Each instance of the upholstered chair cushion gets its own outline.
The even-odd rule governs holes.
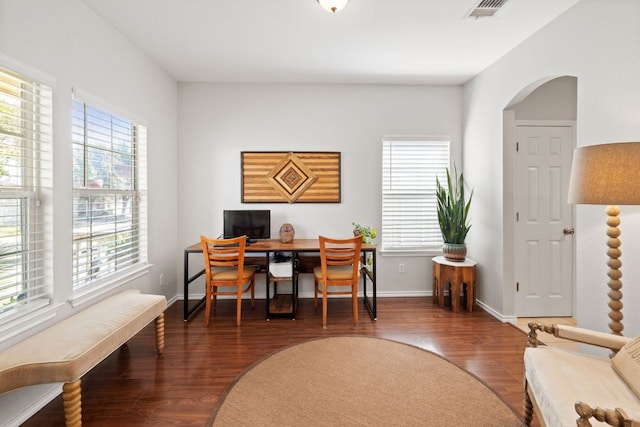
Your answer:
[[[238,276],[238,271],[237,267],[212,267],[212,278],[215,280],[235,280]],[[245,266],[243,270],[243,280],[249,280],[251,276],[256,272],[256,268],[252,266]]]
[[[634,392],[640,398],[640,333],[639,335],[622,347],[619,351],[611,360],[612,365],[615,370],[625,382]]]
[[[353,266],[329,266],[327,269],[327,275],[330,280],[348,280],[352,278],[353,270]],[[314,271],[315,277],[319,279],[322,278],[322,270],[321,266],[315,266]]]
[[[608,357],[600,357],[542,346],[535,348],[527,348],[524,355],[525,375],[528,385],[539,408],[545,419],[548,426],[575,426],[577,416],[574,406],[576,401],[582,401],[593,407],[610,408],[623,408],[632,419],[640,421],[640,400],[614,370]]]

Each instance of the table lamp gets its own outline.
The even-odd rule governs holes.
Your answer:
[[[607,217],[607,240],[609,260],[607,264],[609,268],[608,276],[610,319],[609,327],[614,335],[622,335],[623,325],[622,303],[621,260],[619,220],[618,216],[620,211],[617,205],[640,205],[640,142],[626,142],[602,144],[575,148],[569,186],[569,203],[578,204],[594,204],[609,205],[606,209]]]

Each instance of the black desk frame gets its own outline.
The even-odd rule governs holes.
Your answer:
[[[377,320],[376,258],[376,247],[373,245],[363,245],[362,252],[363,267],[361,269],[363,296],[363,300],[372,320]],[[206,297],[202,297],[193,307],[189,308],[189,285],[205,273],[204,269],[189,277],[189,259],[192,254],[200,254],[200,259],[203,260],[202,253],[202,248],[199,243],[185,248],[184,255],[183,295],[184,321],[188,321],[191,315],[205,304]],[[280,247],[268,248],[258,247],[254,250],[249,246],[246,250],[245,255],[253,253],[265,253],[266,269],[259,271],[266,273],[267,311],[267,320],[271,317],[283,317],[281,316],[274,316],[274,313],[269,313],[269,275],[268,268],[270,255],[275,252],[291,252],[293,261],[292,267],[295,271],[296,262],[295,261],[298,257],[298,253],[319,253],[319,247],[286,248]],[[286,316],[295,318],[295,312],[297,307],[298,289],[298,274],[306,274],[293,271],[293,277],[288,279],[292,281],[293,307],[293,316],[290,315]],[[371,253],[372,264],[370,269],[365,267],[366,253]],[[372,282],[372,291],[371,298],[367,295],[367,278]]]

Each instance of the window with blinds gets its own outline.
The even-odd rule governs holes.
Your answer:
[[[146,127],[90,105],[76,98],[73,105],[72,141],[73,145],[73,289],[76,290],[117,278],[118,274],[147,261],[146,224]]]
[[[18,308],[36,302],[45,304],[50,301],[52,293],[51,244],[51,193],[52,187],[51,164],[52,132],[52,88],[5,68],[0,68],[0,315],[8,315]]]
[[[434,139],[393,139],[383,139],[382,184],[382,218],[381,249],[391,251],[421,251],[441,248],[442,238],[438,223],[436,207],[436,177],[446,177],[446,170],[450,162],[450,144],[448,140]]]

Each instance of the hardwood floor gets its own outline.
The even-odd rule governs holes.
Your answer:
[[[255,309],[251,310],[248,300],[243,303],[242,326],[235,327],[235,301],[221,300],[208,328],[204,328],[204,310],[199,310],[187,323],[182,320],[182,300],[167,308],[165,326],[166,345],[164,355],[158,357],[155,352],[155,335],[153,326],[148,326],[128,343],[89,372],[82,380],[82,410],[84,426],[204,426],[216,402],[234,378],[247,367],[280,348],[314,338],[339,335],[356,335],[380,337],[408,343],[439,354],[460,367],[476,375],[501,396],[522,415],[523,375],[523,353],[526,343],[525,333],[511,325],[501,323],[477,307],[473,313],[455,313],[432,304],[430,298],[378,298],[378,321],[371,320],[364,306],[360,303],[360,324],[353,324],[349,299],[330,299],[327,330],[321,327],[321,307],[314,313],[312,300],[305,299],[300,302],[297,319],[274,319],[266,322],[264,300],[257,300]],[[26,422],[24,426],[64,426],[62,399],[60,395]]]

